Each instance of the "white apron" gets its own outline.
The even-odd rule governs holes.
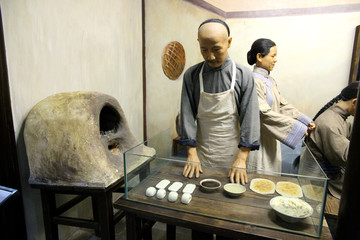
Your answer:
[[[230,167],[236,158],[238,151],[238,144],[240,140],[240,131],[239,116],[236,104],[234,90],[236,75],[236,66],[234,61],[232,64],[232,73],[231,88],[226,91],[218,93],[208,93],[204,92],[203,82],[203,78],[202,74],[205,63],[203,65],[199,74],[200,86],[200,98],[198,107],[197,122],[197,152],[201,162],[213,166],[225,166]]]

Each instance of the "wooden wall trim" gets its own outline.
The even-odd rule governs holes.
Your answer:
[[[350,138],[350,143],[348,157],[344,179],[343,185],[338,216],[337,227],[335,237],[336,240],[349,239],[359,239],[360,233],[360,222],[358,218],[360,210],[360,206],[359,202],[360,196],[360,188],[358,187],[360,183],[360,163],[359,158],[360,154],[360,150],[359,146],[360,142],[360,101],[357,101],[356,112],[354,119],[351,140]],[[360,90],[357,98],[360,99]]]
[[[18,160],[17,158],[16,141],[13,124],[11,105],[9,84],[7,68],[5,46],[4,35],[1,10],[0,8],[0,143],[0,185],[11,188],[16,189],[21,193],[21,185]],[[24,210],[22,198],[22,193],[8,200],[0,206],[0,239],[26,239],[26,232]]]
[[[146,141],[147,139],[147,114],[146,108],[147,110],[146,99],[146,53],[146,48],[145,28],[145,0],[142,0],[142,65],[143,85],[143,140]]]
[[[355,33],[353,50],[352,57],[350,72],[349,80],[349,84],[357,80],[358,73],[359,69],[360,49],[360,25],[356,27]]]
[[[351,12],[360,12],[360,4],[346,4],[327,6],[314,7],[302,8],[294,8],[272,9],[263,10],[243,11],[239,11],[227,12],[214,6],[203,0],[183,0],[185,1],[202,8],[206,10],[216,14],[224,18],[256,18],[273,17],[294,16],[298,16],[320,14],[340,13]]]
[[[225,18],[256,18],[273,17],[296,16],[312,15],[325,14],[339,13],[358,12],[360,11],[360,4],[346,4],[342,5],[326,6],[320,7],[298,8],[271,9],[267,10],[251,11],[227,12]]]

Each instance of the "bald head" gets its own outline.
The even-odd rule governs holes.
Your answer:
[[[198,30],[198,38],[209,38],[218,39],[227,40],[228,38],[228,34],[227,30],[225,26],[219,23],[215,22],[208,22],[210,23],[206,23],[200,26]]]
[[[207,23],[217,23],[221,24],[225,27],[227,31],[228,37],[230,36],[230,30],[227,24],[223,20],[214,18],[210,18],[212,19],[208,19],[204,21],[200,24],[199,28],[200,30],[201,26]]]
[[[231,44],[232,38],[228,36],[229,32],[227,28],[224,24],[217,22],[207,22],[202,24],[201,24],[198,30],[198,39],[202,56],[206,62],[210,67],[215,68],[220,67],[225,60],[227,56],[227,51]]]

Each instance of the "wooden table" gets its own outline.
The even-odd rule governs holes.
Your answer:
[[[147,223],[143,220],[157,221],[162,222],[167,224],[167,239],[176,239],[176,235],[175,226],[183,227],[203,232],[212,233],[222,236],[237,239],[287,239],[291,240],[295,239],[299,240],[312,239],[316,239],[316,238],[299,235],[245,224],[236,223],[219,219],[173,210],[132,201],[121,198],[114,203],[114,207],[122,210],[126,212],[126,225],[127,239],[130,240],[140,239],[145,236],[150,236],[151,230],[146,227]],[[324,219],[322,233],[320,239],[332,239],[331,234],[328,228],[325,220]]]
[[[121,198],[114,203],[114,207],[125,211],[127,216],[127,239],[137,239],[141,236],[148,236],[152,225],[143,220],[158,221],[166,223],[168,227],[168,239],[175,239],[175,226],[180,226],[205,232],[212,233],[227,237],[249,239],[269,239],[273,238],[288,239],[315,239],[311,235],[317,235],[313,223],[316,217],[306,219],[295,224],[286,223],[277,218],[276,214],[271,209],[269,205],[269,200],[279,194],[267,195],[262,195],[252,192],[246,184],[247,190],[240,198],[229,198],[221,190],[213,193],[204,193],[197,187],[193,194],[193,198],[189,205],[180,204],[180,198],[174,203],[167,202],[167,199],[160,200],[155,197],[150,198],[145,196],[146,187],[153,186],[162,179],[169,179],[171,182],[176,181],[180,181],[188,183],[195,183],[198,187],[200,179],[209,178],[215,178],[224,183],[228,182],[226,169],[218,169],[214,168],[204,169],[203,167],[204,172],[199,179],[186,179],[181,176],[183,164],[178,163],[170,163],[161,169],[157,169],[157,173],[149,176],[139,185],[128,191],[127,195],[129,199]],[[321,239],[331,239],[331,235],[324,219],[322,231]],[[268,176],[266,178],[274,181],[285,180],[296,182],[296,178],[286,178],[278,176]],[[249,179],[262,176],[254,174],[248,174]],[[310,235],[305,236],[300,234]]]
[[[44,224],[46,239],[49,240],[59,240],[58,225],[74,226],[84,228],[94,229],[97,236],[98,236],[103,240],[115,240],[115,234],[114,225],[126,214],[122,211],[118,211],[114,215],[112,194],[115,192],[124,192],[124,176],[120,176],[118,180],[106,187],[69,186],[63,186],[47,184],[37,184],[31,183],[31,187],[40,189],[42,203]],[[92,211],[93,215],[92,219],[86,219],[79,217],[67,217],[62,214],[77,205],[90,196],[92,203]],[[139,176],[140,181],[149,174],[149,163],[152,159],[150,158],[130,167],[133,168],[131,176]],[[66,194],[75,195],[75,197],[64,203],[60,206],[57,206],[56,201],[56,194]]]
[[[324,213],[326,215],[332,216],[333,217],[337,217],[338,215],[339,210],[340,200],[334,197],[330,194],[328,194],[327,197]]]
[[[58,224],[72,226],[94,229],[97,235],[104,240],[115,240],[115,234],[114,225],[125,215],[123,211],[118,211],[114,216],[113,209],[112,193],[120,189],[123,183],[123,179],[120,179],[106,188],[94,188],[82,187],[56,186],[36,184],[30,185],[34,188],[39,188],[40,190],[42,203],[44,223],[45,233],[47,240],[59,240],[58,229]],[[92,208],[93,218],[90,219],[70,217],[62,216],[66,211],[74,207],[88,197],[90,197],[92,201]],[[56,194],[67,194],[74,195],[74,197],[60,206],[57,206],[56,201]]]
[[[330,231],[334,237],[336,233],[336,227],[338,218],[338,214],[339,210],[340,200],[334,197],[330,194],[328,192],[324,213],[324,215],[329,226]]]

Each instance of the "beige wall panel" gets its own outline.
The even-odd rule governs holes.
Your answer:
[[[180,103],[183,74],[176,80],[171,80],[165,76],[162,69],[161,60],[162,54],[164,49],[169,42],[176,41],[180,42],[185,49],[186,59],[185,67],[183,73],[190,67],[199,62],[203,61],[197,40],[197,29],[200,23],[209,18],[219,17],[218,16],[186,2],[178,0],[146,0],[146,54],[147,104],[147,121],[148,137],[153,136],[163,130],[170,128],[174,137],[176,136],[175,129],[175,118],[180,109]]]
[[[252,68],[247,62],[246,55],[254,41],[259,38],[270,38],[277,44],[278,54],[278,61],[274,69],[271,74],[278,83],[281,93],[291,103],[310,117],[313,117],[320,108],[339,93],[347,85],[349,76],[353,45],[356,25],[359,25],[360,13],[345,13],[341,14],[327,14],[290,17],[259,18],[251,19],[231,19],[227,21],[232,31],[233,40],[229,55],[239,63]]]
[[[27,228],[29,240],[44,239],[42,216],[39,191],[30,188],[27,182],[28,174],[27,160],[23,143],[22,130],[25,118],[32,107],[41,100],[52,94],[70,91],[98,91],[112,96],[118,100],[125,113],[130,128],[136,137],[142,141],[143,137],[142,67],[141,32],[141,0],[135,0],[80,0],[76,1],[70,0],[53,1],[43,0],[0,0],[4,30],[9,80],[15,133],[18,138],[18,154],[23,178],[22,180]],[[60,230],[61,237],[66,237],[67,232]]]

